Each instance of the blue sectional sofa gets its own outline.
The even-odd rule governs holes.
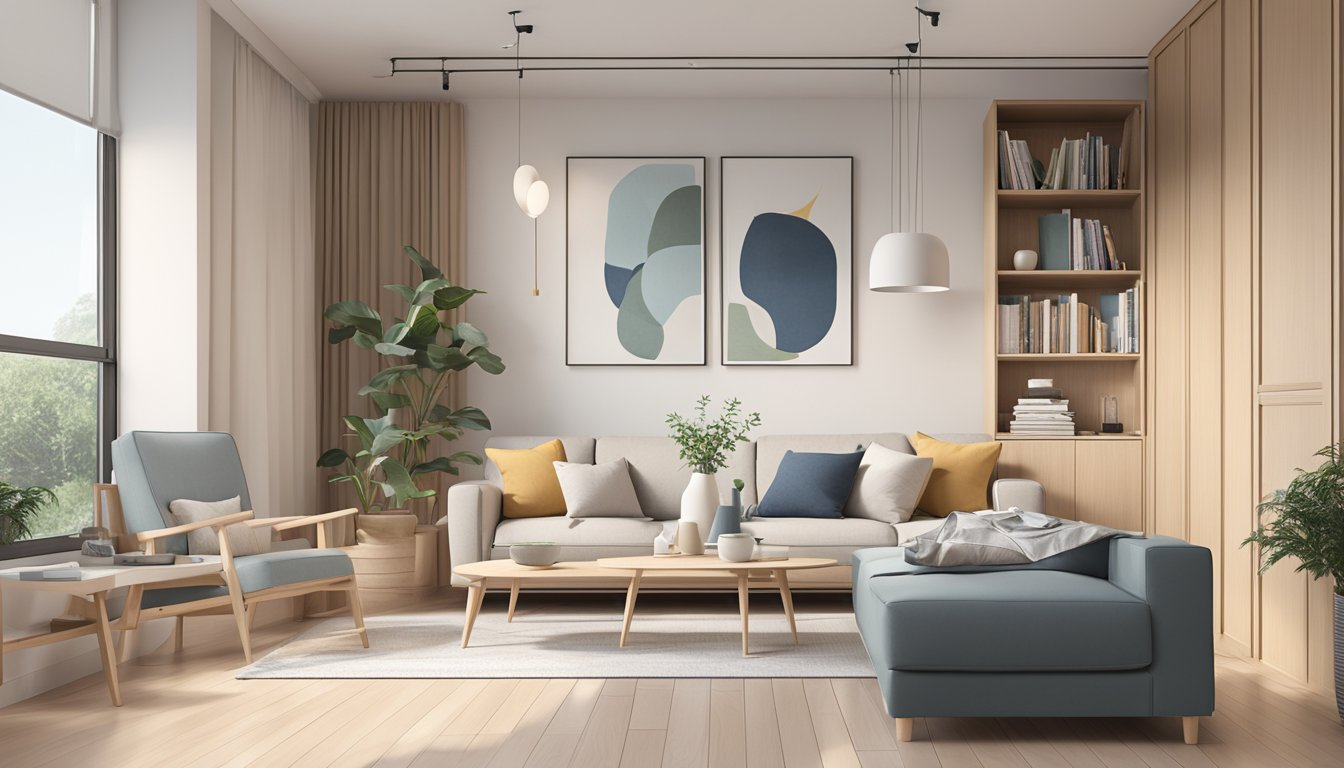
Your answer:
[[[933,568],[908,564],[900,547],[863,549],[853,555],[853,596],[856,619],[873,663],[888,713],[897,720],[898,737],[910,740],[914,717],[1109,716],[1182,716],[1186,743],[1197,743],[1198,717],[1213,712],[1212,563],[1210,550],[1167,537],[1107,539],[1030,565]]]

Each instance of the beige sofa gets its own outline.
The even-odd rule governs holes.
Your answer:
[[[560,517],[505,519],[501,516],[502,491],[499,469],[487,459],[484,480],[460,482],[449,489],[445,516],[438,523],[447,526],[452,565],[508,558],[511,543],[547,540],[561,545],[561,561],[584,561],[604,557],[651,554],[653,541],[680,513],[680,498],[692,473],[679,459],[677,445],[667,437],[561,437],[569,461],[593,464],[626,458],[643,513],[650,519]],[[788,546],[792,555],[834,558],[840,566],[799,576],[799,587],[849,589],[849,561],[854,550],[894,545],[939,525],[939,520],[918,515],[909,522],[894,525],[869,519],[755,518],[743,524],[743,530],[761,538],[767,544]],[[740,445],[726,468],[718,473],[721,497],[728,499],[733,478],[744,481],[743,505],[756,504],[773,482],[779,463],[787,450],[810,452],[845,452],[865,448],[872,442],[906,453],[914,453],[907,436],[897,433],[766,436]],[[1045,511],[1040,486],[1031,481],[994,481],[992,500],[996,510],[1013,506]],[[511,449],[530,448],[555,438],[536,436],[490,438],[486,447]],[[983,434],[944,434],[935,436],[952,442],[979,442],[991,439]],[[453,575],[452,585],[466,585],[466,579]]]

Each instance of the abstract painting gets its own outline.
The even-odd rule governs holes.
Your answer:
[[[726,365],[849,365],[853,363],[852,344],[853,271],[852,250],[852,157],[725,157],[721,159],[721,228],[722,362]]]
[[[568,365],[702,365],[706,363],[704,157],[569,157],[567,163],[566,361]]]

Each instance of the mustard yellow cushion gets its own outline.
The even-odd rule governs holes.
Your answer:
[[[987,509],[989,505],[987,490],[1001,450],[1001,444],[995,441],[969,444],[946,442],[917,432],[912,441],[916,455],[933,459],[933,468],[918,507],[931,516],[945,517],[954,511],[972,512]]]
[[[503,481],[502,515],[506,518],[520,518],[562,516],[566,515],[566,504],[553,462],[567,460],[562,441],[556,439],[530,449],[516,450],[486,448],[487,455],[499,468]]]

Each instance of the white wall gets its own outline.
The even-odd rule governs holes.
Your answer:
[[[539,220],[541,297],[531,296],[532,224],[514,204],[510,185],[516,157],[515,103],[491,99],[466,102],[468,173],[468,286],[490,292],[472,300],[469,313],[509,368],[496,378],[472,370],[467,399],[491,416],[495,434],[664,434],[664,414],[689,409],[697,395],[735,396],[764,417],[760,434],[811,433],[835,431],[983,431],[983,346],[982,127],[990,99],[925,100],[925,230],[942,236],[951,254],[951,291],[939,294],[876,294],[867,290],[867,262],[874,241],[888,230],[889,105],[886,100],[656,100],[527,101],[523,161],[535,164],[551,189],[551,205]],[[709,365],[701,367],[566,367],[565,362],[565,157],[584,155],[683,155],[707,157]],[[719,157],[725,155],[854,155],[855,365],[848,367],[727,367],[720,365],[719,256]],[[1072,92],[1025,87],[1002,98],[1143,98],[1145,75],[1137,72],[1129,83],[1098,92],[1081,73]]]

